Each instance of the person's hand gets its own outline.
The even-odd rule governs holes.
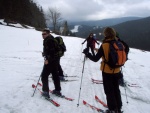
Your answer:
[[[80,43],[83,45],[85,43]]]
[[[45,60],[44,63],[46,66],[48,64],[48,60]]]

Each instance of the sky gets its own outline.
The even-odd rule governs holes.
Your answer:
[[[105,110],[108,109],[104,107],[93,98],[97,95],[100,99],[106,103],[106,96],[102,84],[96,84],[92,83],[91,78],[102,80],[102,74],[100,70],[100,66],[101,60],[94,62],[88,59],[87,58],[84,64],[84,71],[82,71],[83,67],[84,54],[81,53],[86,46],[86,44],[83,45],[81,44],[85,39],[68,36],[62,36],[63,39],[67,48],[65,55],[61,59],[60,63],[65,74],[69,76],[77,76],[75,77],[65,77],[65,79],[71,80],[75,80],[77,81],[61,82],[62,91],[61,89],[62,94],[70,98],[75,99],[74,101],[69,101],[62,98],[57,97],[51,94],[50,95],[53,100],[60,104],[60,107],[56,107],[41,97],[40,93],[37,89],[33,97],[32,97],[34,90],[31,85],[35,83],[36,85],[42,70],[44,59],[42,56],[43,44],[42,33],[39,31],[37,31],[33,28],[27,29],[23,27],[21,28],[17,28],[6,26],[2,19],[0,22],[5,25],[0,25],[0,32],[1,36],[0,41],[0,76],[1,80],[0,85],[0,113],[99,113],[96,111],[91,109],[83,104],[83,100],[101,109]],[[128,85],[124,88],[120,86],[121,95],[123,104],[122,110],[125,111],[122,113],[150,113],[150,75],[149,77],[150,69],[150,52],[130,48],[129,59],[126,63],[122,68],[124,74],[124,78]],[[49,76],[49,88],[53,91],[54,86],[51,78]],[[79,102],[79,106],[77,108],[80,88],[81,90]],[[135,87],[129,87],[128,84],[136,84]],[[17,24],[12,24],[17,27],[21,27],[21,25]],[[38,86],[38,89],[42,91],[42,87]],[[55,38],[58,35],[52,34]],[[100,45],[96,45],[97,49]],[[82,84],[80,87],[81,81],[82,79]]]
[[[99,20],[108,18],[125,17],[132,16],[145,17],[150,16],[149,11],[150,13],[150,8],[149,3],[150,5],[150,0],[34,0],[37,4],[41,5],[46,12],[48,9],[49,8],[54,8],[58,9],[61,13],[64,20],[76,21],[91,20]]]

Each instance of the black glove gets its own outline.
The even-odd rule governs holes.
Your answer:
[[[83,51],[83,53],[87,56],[89,53],[88,47],[87,49],[86,47]]]
[[[82,44],[84,44],[83,42]]]

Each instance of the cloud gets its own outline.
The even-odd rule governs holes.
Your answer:
[[[68,0],[36,0],[36,2],[42,6],[45,11],[49,8],[47,7],[56,7],[61,13],[64,20],[80,21],[85,20],[98,20],[108,18],[122,17],[129,16],[136,16],[143,17],[149,16],[150,8],[149,6],[150,2],[149,0],[74,0],[76,1]]]

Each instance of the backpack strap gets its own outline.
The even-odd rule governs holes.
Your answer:
[[[105,41],[102,43],[109,43],[109,46],[112,45],[113,45],[114,41],[117,41],[115,40],[108,40],[110,41]],[[105,56],[105,53],[104,55],[104,62],[103,71],[104,71],[105,66],[107,63]],[[115,70],[115,69],[116,68],[111,68],[109,69],[113,69],[113,74]],[[111,47],[109,47],[109,48],[110,48]]]

